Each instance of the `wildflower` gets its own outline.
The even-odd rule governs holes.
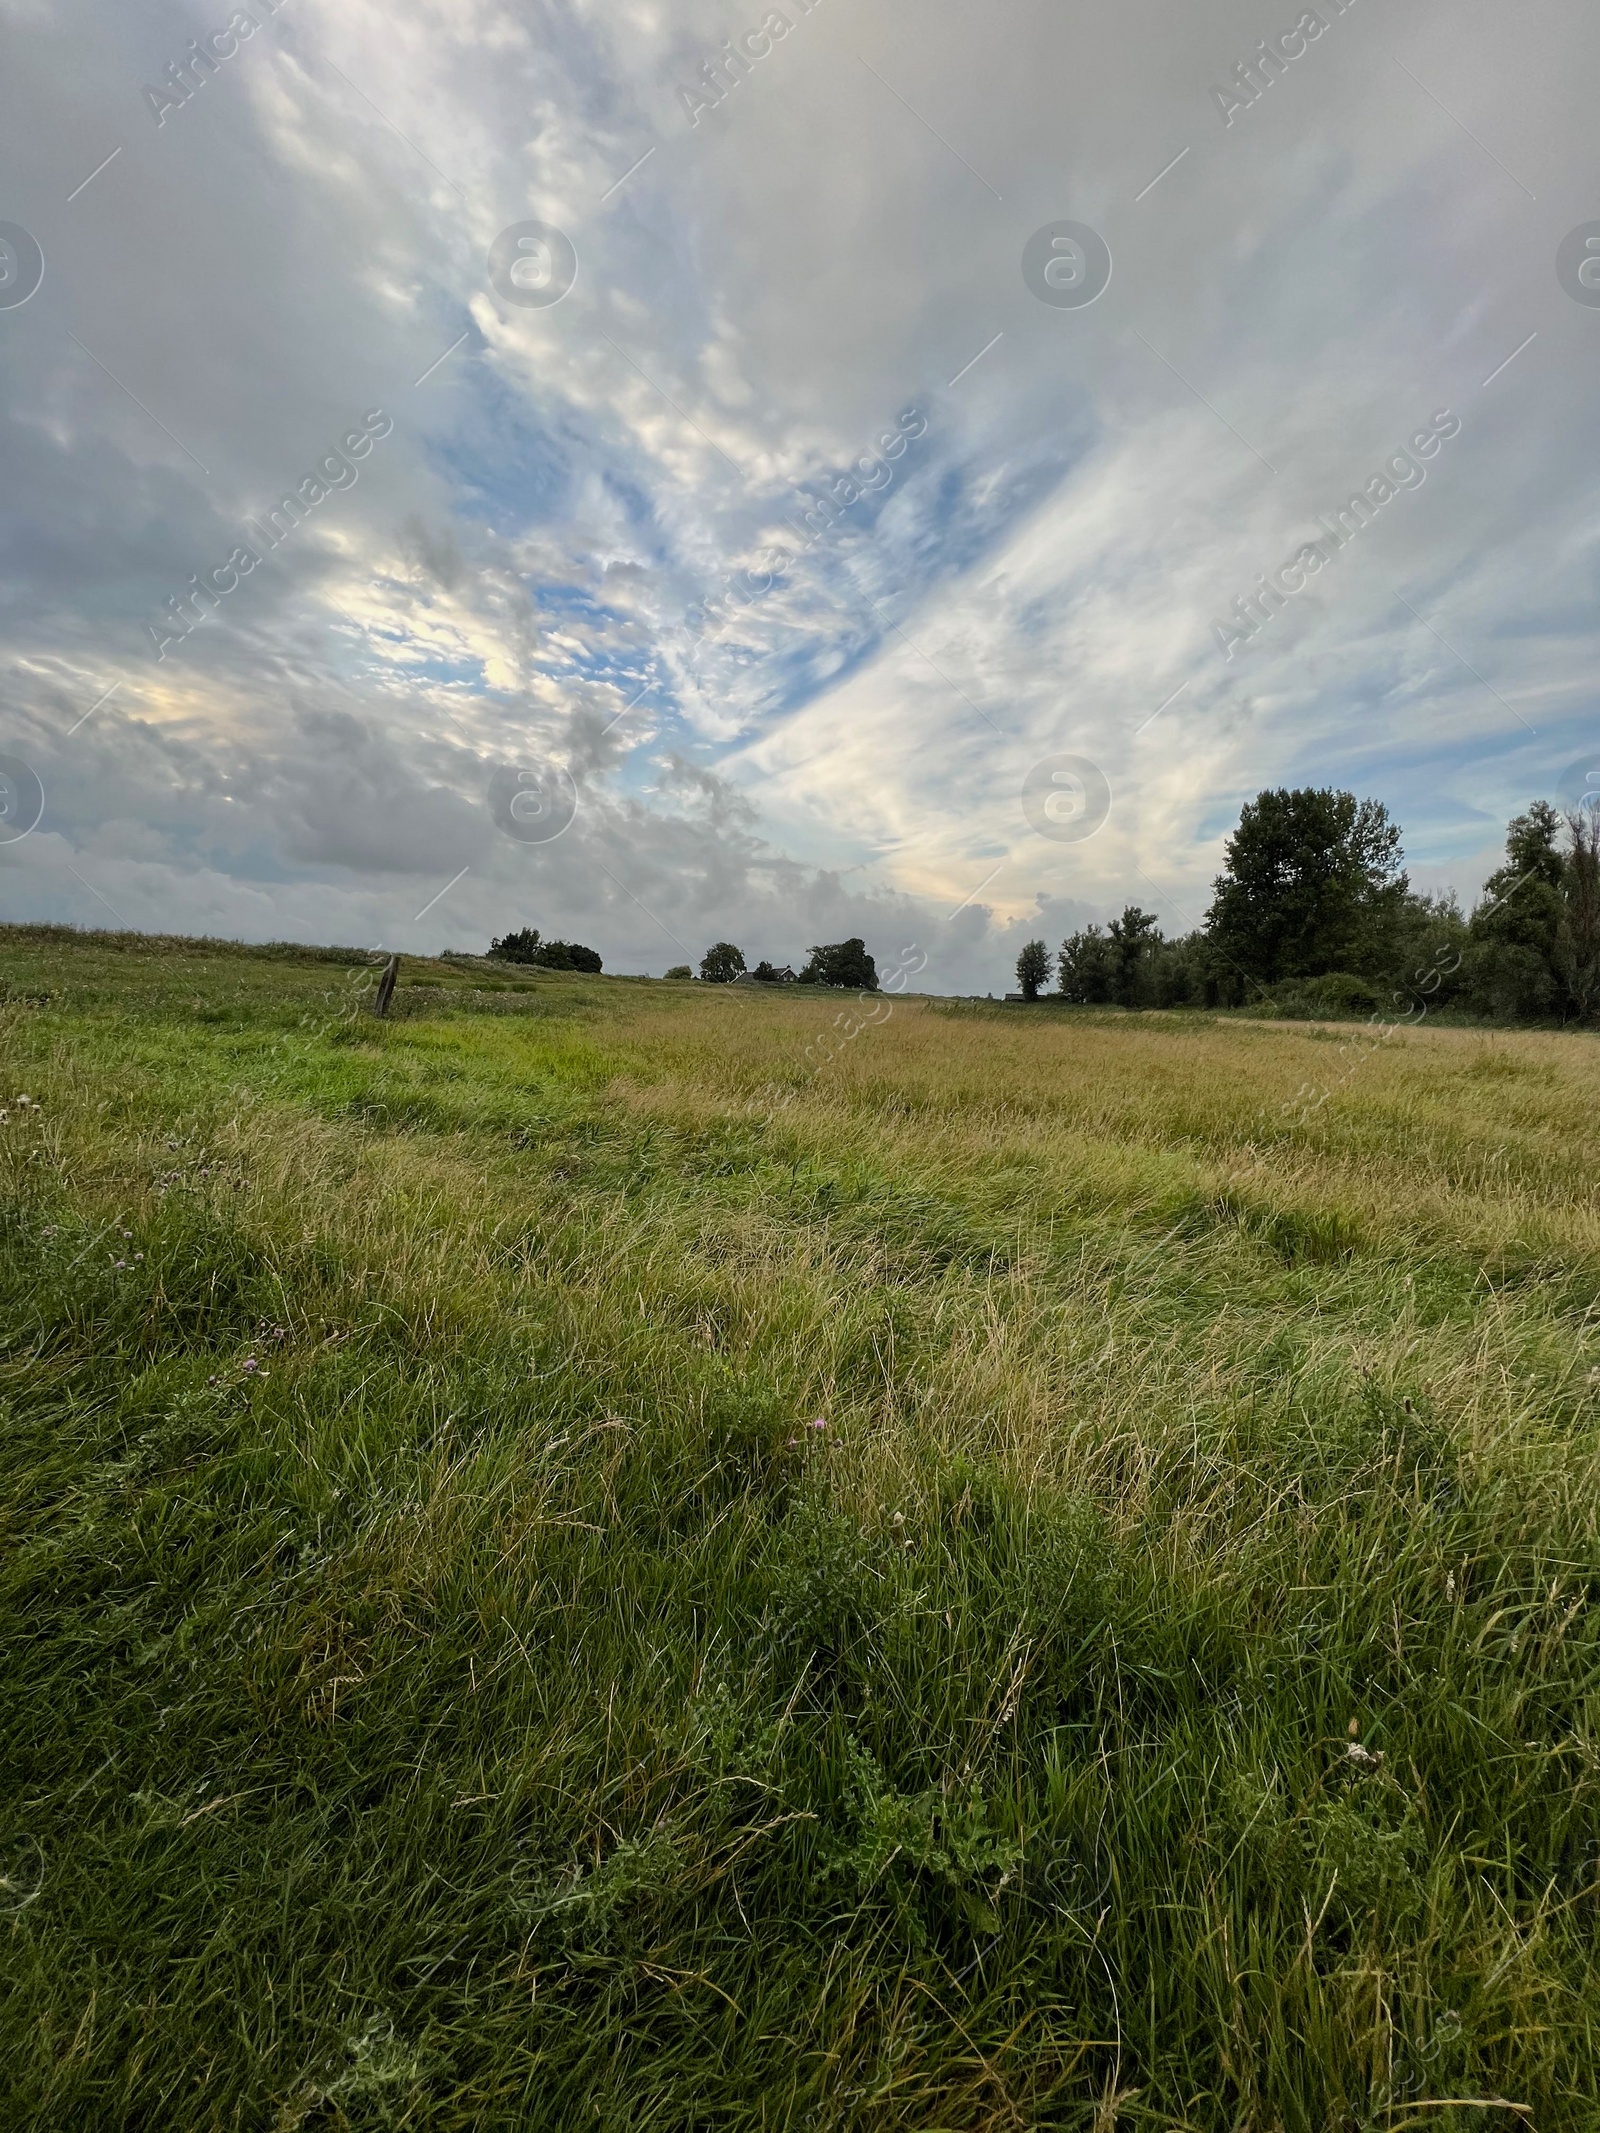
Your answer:
[[[827,1426],[826,1420],[822,1417],[818,1417],[813,1419],[809,1425],[813,1430],[820,1431],[825,1430]]]
[[[895,1526],[901,1526],[905,1523],[903,1512],[898,1511],[893,1514],[891,1522]]]
[[[1348,1760],[1359,1768],[1375,1770],[1381,1765],[1384,1759],[1383,1751],[1372,1752],[1368,1750],[1358,1741],[1352,1741],[1347,1750]]]

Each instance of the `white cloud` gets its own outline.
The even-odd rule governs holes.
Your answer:
[[[6,210],[45,246],[45,285],[0,322],[5,351],[3,746],[46,777],[46,825],[0,858],[11,911],[104,919],[90,885],[140,925],[442,945],[528,919],[592,939],[620,966],[658,967],[726,931],[785,959],[830,929],[938,941],[930,981],[998,990],[1023,930],[1159,897],[1170,925],[1199,911],[1237,803],[1267,782],[1340,782],[1388,799],[1427,882],[1479,880],[1506,814],[1552,783],[1593,732],[1593,315],[1565,297],[1552,270],[1560,236],[1594,214],[1583,125],[1600,28],[1570,0],[1522,16],[1428,0],[1399,24],[1354,7],[1229,129],[1208,94],[1262,34],[1248,0],[1182,16],[1149,0],[1086,22],[1029,0],[999,23],[964,9],[786,7],[793,29],[692,129],[673,90],[766,12],[436,0],[401,17],[362,0],[296,0],[157,128],[139,91],[221,18],[80,5],[73,18],[2,0],[11,52],[6,115],[17,179]],[[394,436],[166,662],[153,661],[146,624],[369,407],[393,415]],[[1463,421],[1446,454],[1230,664],[1211,625],[1438,407]],[[585,793],[578,824],[554,847],[520,848],[494,833],[482,800],[492,767],[543,753],[570,764]],[[1102,229],[1116,260],[1110,289],[1087,311],[1050,311],[1023,287],[1019,254],[1035,227],[1067,214]],[[1115,803],[1097,838],[1056,847],[1027,830],[1017,796],[1033,761],[1068,747],[1103,766]],[[549,310],[506,306],[484,274],[493,236],[529,216],[557,221],[578,248],[578,282]],[[784,516],[850,467],[910,407],[928,423],[881,500],[853,506],[804,555]],[[793,553],[778,583],[697,644],[682,618],[779,542]],[[410,916],[462,865],[470,871],[420,926]]]

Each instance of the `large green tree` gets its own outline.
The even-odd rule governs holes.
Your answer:
[[[1058,958],[1058,981],[1061,998],[1079,1005],[1099,1005],[1111,1002],[1115,978],[1115,953],[1099,925],[1091,924],[1063,941]]]
[[[1401,866],[1400,834],[1381,803],[1335,789],[1264,790],[1243,809],[1238,829],[1226,843],[1227,867],[1218,879],[1205,930],[1213,947],[1230,965],[1261,984],[1340,971],[1363,973],[1386,968],[1393,960],[1393,936],[1410,888]]]
[[[746,971],[746,962],[742,951],[733,943],[724,941],[714,944],[701,959],[700,976],[704,982],[724,984],[732,982]]]
[[[879,990],[879,980],[874,961],[860,936],[839,943],[814,945],[809,949],[809,960],[799,975],[798,983],[874,991]]]
[[[1540,1022],[1587,1011],[1594,995],[1594,944],[1582,938],[1591,932],[1591,906],[1594,902],[1594,859],[1589,832],[1580,818],[1581,848],[1568,856],[1561,848],[1565,824],[1547,800],[1535,800],[1525,814],[1515,816],[1506,830],[1506,861],[1483,884],[1483,900],[1472,914],[1466,971],[1470,1002],[1476,1011],[1511,1022]],[[1574,895],[1579,923],[1574,933]]]
[[[1162,941],[1156,916],[1130,903],[1119,918],[1112,921],[1108,930],[1114,964],[1112,995],[1117,1004],[1130,1008],[1145,1004],[1145,976],[1152,957]]]
[[[1047,943],[1037,940],[1026,943],[1016,962],[1016,975],[1025,1000],[1032,1001],[1037,998],[1040,990],[1048,982],[1050,971],[1050,959]]]

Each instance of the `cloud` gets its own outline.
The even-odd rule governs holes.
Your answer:
[[[46,822],[0,858],[11,911],[103,922],[103,896],[148,926],[444,946],[529,921],[591,939],[624,968],[679,961],[723,933],[783,961],[829,932],[924,945],[936,985],[1001,990],[1018,942],[1140,900],[1176,927],[1198,916],[1238,803],[1269,782],[1336,782],[1390,801],[1419,879],[1475,887],[1510,811],[1553,783],[1594,734],[1593,315],[1562,292],[1552,262],[1565,231],[1589,217],[1584,94],[1600,27],[1571,9],[1515,26],[1484,1],[1423,0],[1400,25],[1353,7],[1226,127],[1211,94],[1263,35],[1248,0],[1180,16],[1147,0],[1084,22],[1029,0],[998,23],[948,4],[910,17],[785,6],[790,30],[743,73],[726,51],[766,13],[434,0],[399,17],[364,0],[295,0],[155,123],[142,92],[224,19],[195,5],[142,16],[89,0],[72,16],[4,0],[18,192],[8,209],[44,246],[44,285],[0,320],[9,422],[0,433],[1,743],[44,777]],[[1438,408],[1463,425],[1442,459],[1228,662],[1213,625]],[[162,661],[149,628],[372,408],[394,431]],[[1114,790],[1105,830],[1069,847],[1030,832],[1018,797],[1031,764],[1063,748],[1092,756]],[[1064,216],[1100,230],[1115,260],[1110,287],[1081,311],[1038,304],[1019,270],[1026,238]],[[530,217],[565,229],[580,261],[572,291],[545,310],[507,305],[485,274],[494,237]],[[500,836],[484,802],[497,765],[564,763],[583,796],[573,829],[546,848]],[[881,486],[838,504],[907,412],[926,424]],[[692,125],[677,90],[722,57],[726,93]]]

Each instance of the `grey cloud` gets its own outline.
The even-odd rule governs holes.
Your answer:
[[[646,968],[733,926],[759,951],[793,955],[807,933],[900,931],[944,940],[927,982],[999,989],[1018,933],[1149,897],[1141,868],[1191,907],[1215,870],[1217,821],[1256,784],[1313,775],[1383,792],[1410,826],[1416,863],[1469,886],[1503,814],[1557,774],[1592,731],[1594,318],[1554,280],[1560,237],[1592,216],[1585,102],[1600,30],[1571,5],[1526,20],[1424,0],[1401,22],[1354,7],[1229,129],[1209,93],[1264,31],[1252,0],[1182,14],[1153,0],[1083,18],[1030,0],[1002,26],[949,3],[908,16],[817,8],[692,131],[672,90],[742,25],[709,0],[651,15],[462,0],[395,15],[361,0],[300,0],[158,129],[139,91],[210,17],[81,0],[56,13],[10,0],[13,214],[45,247],[45,285],[0,322],[4,740],[48,769],[48,823],[3,861],[14,907],[97,916],[66,862],[152,925],[399,938],[432,889],[469,867],[416,940],[500,927],[518,903]],[[1210,619],[1436,406],[1463,416],[1450,457],[1222,676]],[[797,485],[846,466],[910,402],[931,414],[920,464],[690,662],[682,611],[758,550]],[[394,415],[394,436],[169,659],[153,661],[144,624],[371,406]],[[1102,761],[1117,798],[1105,833],[1066,857],[1030,846],[1015,801],[1030,762],[1065,746]],[[585,799],[570,835],[518,850],[487,824],[488,768],[542,752],[571,766]],[[530,214],[569,231],[581,271],[561,306],[509,317],[484,281],[491,238]],[[1082,314],[1040,306],[1019,271],[1027,236],[1062,215],[1101,229],[1116,259],[1111,288]],[[1006,851],[989,900],[946,915]]]

